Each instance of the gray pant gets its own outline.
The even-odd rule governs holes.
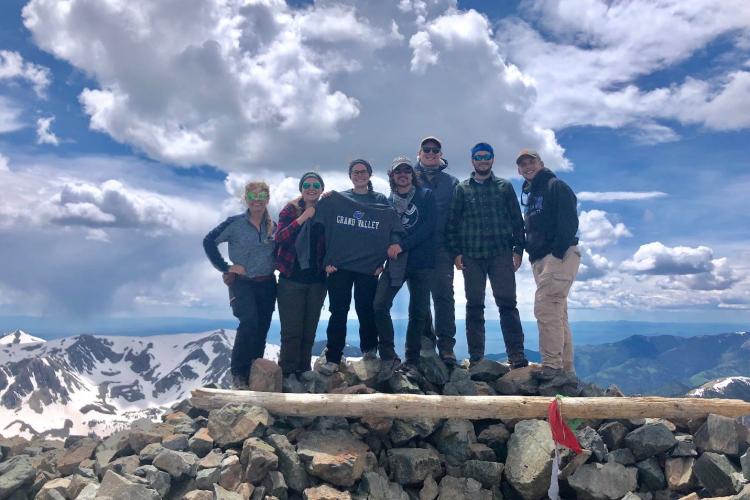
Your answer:
[[[434,307],[434,329],[431,320],[429,320],[424,334],[436,343],[439,353],[452,353],[455,343],[456,328],[455,323],[455,306],[453,282],[454,278],[454,257],[443,247],[437,249],[435,257],[435,266],[430,275],[429,285]]]
[[[517,307],[515,275],[512,259],[512,254],[509,250],[502,254],[494,257],[475,259],[463,255],[465,291],[467,301],[466,310],[466,331],[469,354],[472,359],[479,359],[485,355],[485,332],[484,309],[486,283],[488,278],[492,289],[495,301],[499,311],[502,332],[507,354],[511,360],[523,357],[524,336]]]
[[[322,282],[309,284],[297,282],[282,277],[279,281],[277,294],[277,298],[281,328],[281,345],[279,363],[285,375],[295,372],[307,371],[311,369],[311,353],[315,338],[317,326],[326,294],[326,285]]]

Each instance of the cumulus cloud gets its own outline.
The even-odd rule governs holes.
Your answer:
[[[419,137],[431,132],[443,138],[447,157],[467,158],[470,146],[479,140],[491,141],[499,153],[498,163],[512,173],[512,152],[523,146],[538,148],[551,168],[570,168],[552,130],[528,119],[526,112],[536,95],[530,80],[503,59],[487,18],[472,10],[457,10],[455,1],[411,2],[320,2],[303,9],[290,8],[283,0],[268,0],[244,4],[191,0],[189,5],[169,3],[72,0],[63,10],[55,0],[31,0],[23,10],[24,22],[38,46],[85,72],[96,83],[78,96],[92,128],[147,153],[151,158],[179,165],[211,164],[232,172],[256,172],[261,169],[282,169],[294,175],[317,165],[330,170],[364,153],[383,166],[393,155],[415,152]]]
[[[606,202],[627,201],[639,201],[665,197],[668,194],[660,191],[632,192],[617,191],[603,192],[591,192],[585,191],[577,193],[578,201]]]
[[[658,275],[691,275],[708,272],[713,268],[713,252],[711,248],[705,246],[691,247],[682,246],[668,247],[660,242],[654,242],[641,245],[632,257],[621,264],[621,269],[632,273]]]
[[[539,95],[530,112],[543,127],[557,128],[579,125],[591,125],[616,128],[629,127],[635,130],[636,141],[651,144],[676,140],[678,135],[669,127],[669,120],[698,124],[717,130],[734,130],[750,126],[750,121],[743,105],[750,97],[750,73],[741,69],[741,62],[703,80],[692,78],[670,82],[664,87],[641,89],[640,78],[683,62],[713,41],[725,37],[739,49],[750,31],[750,4],[742,0],[731,0],[718,5],[710,0],[699,0],[678,4],[670,0],[641,0],[613,3],[602,0],[584,0],[552,1],[530,0],[523,3],[524,19],[513,18],[503,21],[497,31],[497,38],[509,60],[535,79]]]
[[[3,155],[0,152],[0,172],[9,172],[9,162],[8,158]]]
[[[587,281],[605,276],[614,266],[607,258],[602,255],[596,254],[589,248],[581,246],[581,262],[578,274],[576,279],[580,281]]]
[[[0,50],[0,80],[19,80],[29,82],[39,97],[44,97],[46,89],[50,82],[50,73],[49,69],[40,65],[24,61],[22,56],[18,52],[5,50]]]
[[[48,144],[58,146],[60,142],[57,136],[50,129],[51,125],[55,118],[53,117],[44,117],[37,119],[37,127],[36,131],[37,135],[37,144]]]
[[[633,236],[623,222],[618,222],[613,224],[609,219],[606,212],[599,210],[591,210],[589,211],[582,211],[579,216],[579,228],[580,240],[588,246],[595,247],[604,247],[616,243],[620,238]]]
[[[5,133],[12,132],[20,129],[24,126],[20,118],[21,116],[21,110],[15,103],[0,94],[0,134]]]

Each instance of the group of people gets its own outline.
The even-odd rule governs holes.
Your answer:
[[[572,338],[567,316],[567,298],[582,259],[578,248],[576,198],[571,188],[546,167],[537,151],[524,148],[516,159],[519,174],[524,178],[520,202],[510,182],[493,174],[494,152],[490,144],[478,143],[470,150],[473,173],[463,182],[448,173],[440,139],[430,136],[421,140],[415,165],[406,156],[395,158],[388,169],[390,195],[374,192],[371,180],[373,166],[365,159],[355,159],[347,166],[352,189],[326,192],[324,180],[317,172],[306,172],[299,180],[300,195],[286,204],[275,223],[268,213],[270,190],[265,182],[249,182],[245,187],[246,212],[228,218],[208,233],[203,242],[207,256],[228,287],[230,305],[239,322],[231,358],[233,388],[246,389],[252,361],[263,356],[274,307],[278,302],[281,336],[279,363],[285,377],[296,376],[310,369],[316,329],[327,294],[330,314],[322,373],[331,374],[339,369],[345,344],[348,314],[353,294],[359,326],[360,348],[365,359],[381,358],[384,371],[401,370],[410,377],[418,377],[422,336],[430,338],[443,362],[455,366],[455,336],[454,269],[463,272],[466,300],[466,332],[470,365],[482,360],[485,353],[484,295],[488,278],[499,310],[501,329],[511,369],[529,366],[524,351],[524,335],[517,307],[515,273],[520,268],[524,251],[528,253],[536,285],[534,311],[538,324],[542,364],[533,374],[539,380],[561,385],[575,379]],[[390,312],[394,298],[405,282],[409,292],[408,322],[403,363],[396,352],[394,328]],[[229,265],[217,247],[223,242],[228,243]]]

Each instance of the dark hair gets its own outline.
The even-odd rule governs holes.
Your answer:
[[[413,167],[411,167],[412,171],[412,185],[416,187],[421,187],[421,181],[418,176],[417,173]],[[394,180],[394,175],[392,170],[389,174],[389,182],[391,191],[396,191],[396,186]]]
[[[350,162],[348,168],[349,177],[351,178],[351,174],[354,166],[358,164],[361,164],[366,167],[369,176],[373,176],[372,175],[373,170],[371,164],[367,160],[361,159],[355,159]],[[372,182],[368,180],[368,191],[373,191],[373,187]]]

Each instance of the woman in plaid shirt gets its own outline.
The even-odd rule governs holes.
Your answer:
[[[275,237],[277,245],[276,266],[280,273],[277,297],[281,327],[281,346],[279,362],[285,377],[298,375],[310,369],[312,347],[314,343],[317,326],[326,294],[325,277],[322,259],[325,252],[323,226],[317,223],[311,227],[310,267],[303,270],[298,263],[295,247],[295,241],[304,224],[313,224],[309,220],[315,215],[315,206],[324,188],[323,178],[315,172],[308,172],[302,176],[299,182],[299,188],[301,195],[288,203],[279,214],[278,228]]]

